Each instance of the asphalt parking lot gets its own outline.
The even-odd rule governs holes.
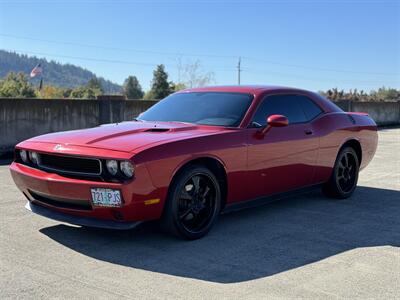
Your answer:
[[[259,208],[223,215],[212,232],[203,239],[191,242],[183,241],[164,235],[153,223],[143,224],[134,230],[121,232],[82,228],[58,223],[32,214],[24,209],[25,199],[13,184],[8,169],[7,161],[1,161],[0,170],[0,298],[85,298],[89,299],[132,298],[163,299],[167,298],[216,299],[248,298],[253,299],[278,298],[361,298],[400,299],[400,129],[386,129],[379,132],[379,148],[373,161],[360,175],[359,186],[351,200],[337,201],[324,198],[319,191],[284,200]]]

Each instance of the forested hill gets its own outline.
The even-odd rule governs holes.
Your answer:
[[[23,72],[29,77],[31,70],[40,62],[43,69],[43,79],[45,84],[47,84],[67,88],[73,88],[79,86],[86,85],[91,78],[95,77],[95,74],[83,68],[70,64],[62,64],[33,56],[32,57],[2,50],[0,50],[0,78],[5,77],[10,72]],[[99,77],[100,81],[105,93],[118,93],[122,90],[121,86],[103,78]],[[39,80],[37,77],[29,80],[34,84],[38,84]]]

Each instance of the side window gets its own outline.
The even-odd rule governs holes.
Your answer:
[[[258,124],[262,126],[266,126],[266,117],[271,115],[278,114],[286,116],[288,119],[290,124],[306,122],[307,120],[305,114],[301,105],[300,101],[296,100],[297,96],[293,95],[274,95],[266,97],[258,108],[253,118],[253,126],[258,126]]]
[[[308,121],[312,120],[323,112],[320,107],[315,104],[312,100],[305,96],[297,96],[297,97],[304,112]]]

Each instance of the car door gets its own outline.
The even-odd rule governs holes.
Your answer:
[[[248,183],[251,188],[250,195],[254,198],[292,190],[306,186],[311,185],[315,169],[319,145],[319,139],[311,122],[323,111],[312,100],[302,95],[284,94],[266,96],[260,103],[254,115],[248,131]],[[284,127],[273,127],[264,135],[260,135],[260,128],[267,126],[266,122],[266,118],[275,114],[283,115],[287,117],[289,121],[289,125]]]

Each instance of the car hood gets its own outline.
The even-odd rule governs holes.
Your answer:
[[[54,144],[80,146],[99,148],[118,151],[129,152],[133,152],[139,149],[173,140],[180,140],[195,136],[201,136],[221,131],[224,128],[213,126],[199,126],[192,124],[173,122],[142,122],[131,121],[119,123],[102,125],[93,128],[60,132],[42,135],[28,140],[29,142],[50,143]]]

